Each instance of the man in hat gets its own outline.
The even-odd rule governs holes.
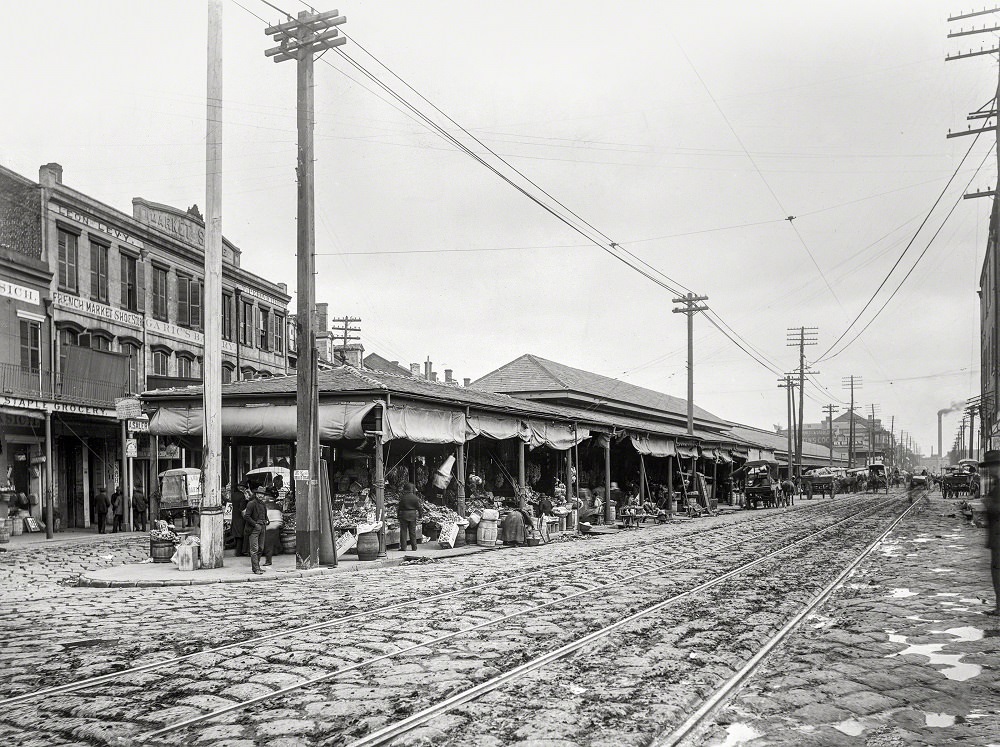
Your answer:
[[[266,493],[264,486],[260,485],[255,488],[253,496],[243,512],[244,526],[244,533],[249,539],[248,546],[251,562],[252,573],[259,575],[263,573],[260,563],[260,557],[264,535],[268,523],[267,510],[265,503]]]
[[[243,514],[248,502],[248,483],[245,478],[240,480],[235,489],[231,491],[230,498],[232,505],[231,533],[234,545],[234,556],[247,556],[247,548],[248,535],[244,534],[245,525]]]
[[[93,503],[98,529],[98,533],[102,534],[106,532],[106,527],[107,515],[110,504],[105,487],[101,486],[98,490]]]

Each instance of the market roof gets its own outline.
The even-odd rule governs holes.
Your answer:
[[[482,390],[521,395],[534,400],[545,394],[555,395],[562,400],[597,400],[604,409],[608,405],[642,410],[651,414],[687,418],[687,400],[556,362],[531,354],[525,354],[473,382],[470,387]],[[723,426],[726,421],[695,405],[693,417],[710,425]]]
[[[403,376],[412,376],[410,370],[402,366],[397,362],[391,361],[375,353],[370,353],[363,358],[365,369],[368,369],[390,373],[394,373]]]
[[[727,431],[736,439],[742,443],[746,443],[772,450],[776,453],[788,454],[787,434],[780,434],[744,425],[732,423]],[[829,459],[829,448],[803,441],[803,462],[822,460],[825,464]],[[844,461],[835,457],[833,461]]]

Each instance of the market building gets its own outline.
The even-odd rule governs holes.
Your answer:
[[[981,451],[1000,449],[1000,409],[997,405],[997,397],[1000,390],[1000,323],[1000,259],[997,255],[998,250],[997,241],[998,211],[997,199],[994,199],[988,230],[988,235],[978,291],[980,300],[981,391],[978,403]],[[941,437],[939,433],[939,459],[942,455]]]
[[[24,240],[31,250],[12,252],[40,264],[48,276],[36,288],[42,310],[22,309],[20,319],[34,313],[40,331],[40,386],[6,407],[29,413],[20,418],[52,417],[52,481],[56,512],[66,527],[87,527],[94,520],[90,499],[98,489],[137,486],[149,494],[155,469],[198,463],[200,448],[189,455],[178,441],[150,439],[144,417],[119,421],[116,400],[161,386],[201,383],[203,354],[204,222],[196,206],[184,210],[135,197],[130,215],[65,185],[61,165],[52,163],[41,166],[37,183],[0,166],[0,184],[5,198],[0,236],[27,235],[37,226],[37,238]],[[264,279],[240,267],[240,249],[224,239],[222,320],[223,382],[285,373],[290,369],[286,331],[288,287]],[[0,275],[5,281],[16,269],[8,251],[1,259]],[[123,479],[124,468],[131,468],[132,480]],[[35,195],[32,199],[18,198],[19,193]]]

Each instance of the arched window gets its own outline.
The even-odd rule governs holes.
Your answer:
[[[250,380],[256,378],[256,371],[251,367],[245,367],[241,369],[242,373],[242,380]]]
[[[223,384],[227,384],[232,383],[235,368],[232,364],[224,363],[223,362],[222,367],[221,375]]]
[[[152,364],[153,374],[157,376],[165,376],[169,375],[169,369],[170,351],[164,348],[157,348],[152,350]]]
[[[192,371],[193,357],[185,354],[179,353],[177,355],[177,376],[184,378],[192,378]]]
[[[113,336],[105,330],[91,330],[90,333],[92,349],[110,352],[112,348],[112,344]]]

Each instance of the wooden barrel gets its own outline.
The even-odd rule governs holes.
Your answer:
[[[490,520],[483,518],[477,526],[477,544],[481,546],[492,547],[496,545],[497,535],[497,522],[494,520]]]
[[[174,553],[174,546],[173,541],[150,538],[150,557],[154,563],[169,563]]]
[[[279,538],[283,554],[295,554],[297,545],[296,529],[283,528],[279,532]]]
[[[0,522],[0,543],[9,543],[10,539],[10,534],[8,524],[9,523],[5,520]]]
[[[474,526],[472,524],[466,528],[464,533],[465,537],[465,543],[468,545],[473,545],[477,544],[477,530],[478,524]]]
[[[22,516],[19,515],[8,519],[9,527],[11,536],[15,536],[22,535],[24,530],[24,520]]]
[[[357,548],[358,559],[362,561],[372,561],[377,559],[379,548],[378,532],[367,532],[358,535]]]

